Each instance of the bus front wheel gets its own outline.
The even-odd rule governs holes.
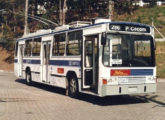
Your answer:
[[[76,77],[73,76],[69,78],[69,96],[73,98],[79,97],[78,96],[78,92],[79,94],[78,87],[78,82]]]

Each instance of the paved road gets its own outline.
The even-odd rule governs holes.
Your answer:
[[[165,82],[162,81],[158,83],[158,91],[156,94],[135,96],[120,96],[101,98],[85,95],[81,95],[80,99],[73,99],[65,96],[65,91],[62,89],[50,87],[45,85],[37,84],[33,86],[27,86],[23,80],[16,79],[12,73],[0,73],[0,120],[165,120]]]

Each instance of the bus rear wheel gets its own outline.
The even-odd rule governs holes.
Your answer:
[[[26,83],[27,85],[31,85],[32,84],[32,80],[31,73],[32,72],[28,71],[26,73]]]
[[[69,80],[69,89],[68,87],[69,91],[69,96],[73,98],[79,97],[78,96],[78,92],[79,94],[78,87],[78,82],[76,77],[70,77]]]

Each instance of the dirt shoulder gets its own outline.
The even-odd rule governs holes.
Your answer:
[[[0,47],[0,70],[11,72],[15,71],[14,70],[14,53],[12,52],[10,52],[6,50],[2,47]]]

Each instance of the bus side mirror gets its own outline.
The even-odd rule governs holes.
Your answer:
[[[106,44],[107,34],[104,32],[103,31],[101,38],[101,44],[104,45]]]

